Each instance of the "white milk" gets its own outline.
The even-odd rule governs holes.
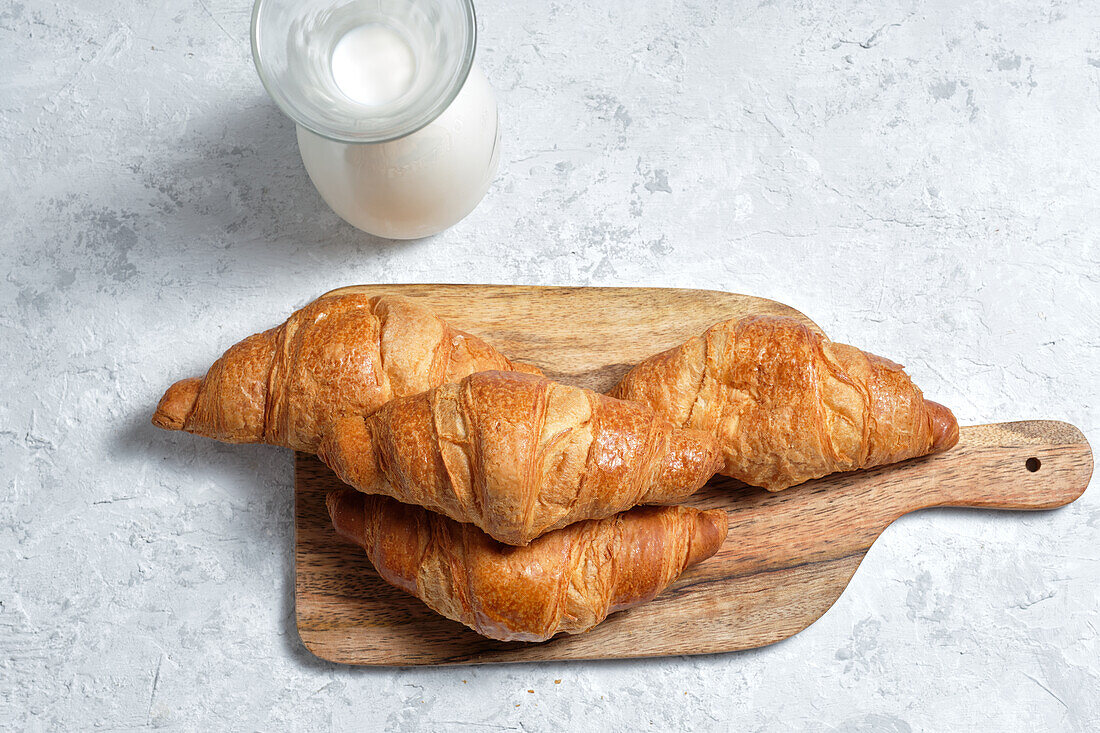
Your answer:
[[[336,142],[298,126],[298,143],[307,172],[321,195],[336,213],[354,226],[382,237],[398,239],[420,238],[438,233],[465,217],[482,199],[495,174],[498,162],[498,126],[496,102],[491,88],[483,74],[474,65],[456,98],[435,120],[414,133],[388,142],[367,144]],[[419,65],[414,48],[397,32],[379,23],[371,23],[349,30],[334,46],[331,63],[333,79],[343,94],[365,114],[371,114],[371,107],[393,103],[413,87],[417,73],[431,73]]]
[[[354,28],[342,36],[334,48],[331,59],[331,71],[337,87],[352,101],[365,105],[378,105],[394,101],[411,88],[416,70],[416,59],[407,41],[393,30],[380,23],[369,23]]]

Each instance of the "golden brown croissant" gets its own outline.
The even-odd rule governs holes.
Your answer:
[[[465,624],[484,636],[504,641],[543,641],[559,633],[581,633],[601,622],[608,614],[652,600],[688,567],[715,554],[728,531],[725,510],[702,511],[685,507],[642,507],[607,518],[576,523],[546,534],[521,549],[501,544],[470,524],[459,523],[437,514],[387,498],[345,489],[331,492],[326,501],[337,533],[362,546],[383,579],[415,596],[442,615]]]
[[[391,401],[368,418],[352,417],[336,421],[324,438],[318,454],[344,482],[366,493],[387,495],[475,525],[503,543],[523,545],[546,532],[583,519],[603,518],[642,503],[673,503],[695,493],[721,465],[715,438],[699,431],[677,429],[646,407],[613,399],[588,390],[558,384],[538,376],[509,372],[483,372],[416,396]]]
[[[830,342],[789,317],[750,317],[718,323],[701,336],[646,360],[630,371],[609,394],[648,405],[677,425],[705,430],[717,436],[725,459],[721,473],[775,492],[830,473],[878,466],[950,448],[958,442],[958,424],[949,409],[926,399],[898,364],[844,344]]]
[[[204,378],[185,379],[172,385],[162,397],[152,421],[161,428],[190,432],[232,443],[267,443],[315,453],[324,426],[334,418],[352,414],[369,414],[394,397],[415,394],[478,371],[493,369],[538,372],[536,368],[512,363],[479,338],[454,329],[423,306],[401,296],[368,296],[353,293],[320,298],[291,315],[283,324],[237,343],[212,365]]]

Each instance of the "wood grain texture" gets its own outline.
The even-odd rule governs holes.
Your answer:
[[[460,624],[440,617],[416,599],[382,582],[360,548],[337,539],[324,506],[325,493],[342,485],[313,455],[296,456],[296,607],[299,632],[307,648],[323,659],[352,664],[391,665],[444,664],[635,657],[723,652],[766,645],[794,635],[820,617],[839,597],[872,543],[891,522],[906,512],[933,506],[964,506],[1009,509],[1047,509],[1070,503],[1084,491],[1092,472],[1092,453],[1081,431],[1056,420],[963,427],[959,445],[952,451],[870,471],[832,476],[775,494],[718,477],[688,502],[699,507],[725,507],[730,518],[730,533],[718,555],[688,571],[652,603],[613,615],[587,634],[557,637],[539,645],[486,640]],[[608,390],[634,362],[676,344],[724,318],[763,313],[790,315],[817,329],[806,317],[782,304],[746,296],[709,291],[615,288],[547,288],[500,286],[361,286],[372,295],[392,291],[422,299],[455,326],[486,338],[509,357],[536,364],[559,381]]]

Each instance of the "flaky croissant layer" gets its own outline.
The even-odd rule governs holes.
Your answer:
[[[588,630],[605,619],[607,615],[651,600],[690,566],[715,554],[727,533],[727,516],[723,510],[701,511],[685,507],[642,507],[607,518],[581,522],[547,533],[522,549],[501,544],[474,527],[385,497],[365,495],[345,488],[328,494],[327,505],[337,533],[362,546],[383,579],[417,597],[438,613],[464,624],[485,636],[504,641],[544,641],[559,633],[575,634]]]
[[[336,420],[322,442],[318,455],[344,482],[365,493],[384,494],[475,525],[501,542],[522,546],[542,534],[580,520],[609,516],[639,504],[675,503],[697,491],[717,470],[721,461],[714,438],[702,432],[675,428],[648,408],[532,375],[512,372],[481,372],[421,394],[392,401],[370,416]]]
[[[609,394],[647,405],[676,424],[706,431],[718,437],[723,455],[723,474],[775,491],[831,473],[883,465],[950,448],[958,442],[958,424],[948,408],[926,399],[898,364],[847,345],[832,342],[788,317],[750,317],[719,323],[700,336],[638,364]]]
[[[161,400],[152,420],[157,427],[190,432],[232,443],[267,443],[315,453],[323,427],[337,416],[371,413],[392,398],[414,394],[475,372],[489,369],[539,371],[532,367],[514,364],[479,338],[452,328],[419,303],[401,296],[373,296],[353,293],[323,297],[292,314],[282,325],[249,337],[232,347],[210,367],[205,377],[182,380],[171,386]]]

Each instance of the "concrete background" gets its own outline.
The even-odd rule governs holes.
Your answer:
[[[1092,0],[656,1],[480,0],[480,62],[499,93],[504,139],[501,173],[483,204],[456,228],[425,242],[375,241],[344,224],[323,206],[299,164],[291,125],[266,98],[250,63],[247,5],[243,0],[161,0],[145,2],[6,0],[0,3],[0,466],[0,727],[12,729],[513,729],[1094,730],[1100,727],[1100,495],[1095,486],[1068,509],[1032,514],[939,510],[906,517],[885,532],[836,606],[805,633],[768,649],[700,658],[444,669],[347,669],[316,660],[298,642],[293,617],[291,455],[267,447],[232,447],[150,427],[150,410],[170,381],[200,372],[234,340],[270,325],[326,289],[349,283],[421,281],[689,286],[752,293],[788,302],[820,322],[832,336],[904,362],[928,395],[953,407],[964,424],[1050,417],[1075,422],[1100,446],[1100,5]]]

